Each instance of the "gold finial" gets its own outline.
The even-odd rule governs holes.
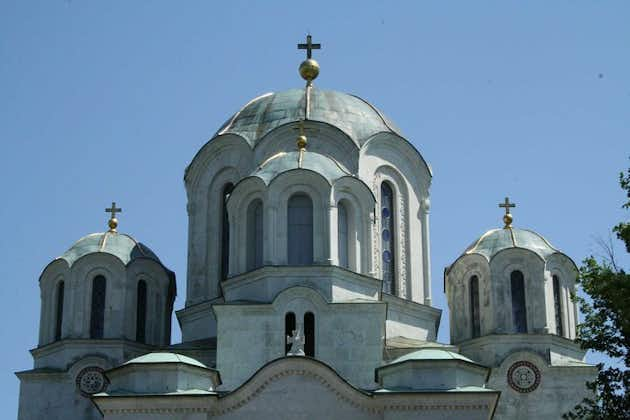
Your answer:
[[[307,137],[305,136],[304,129],[304,121],[300,119],[299,123],[299,127],[300,133],[298,137],[296,142],[298,149],[299,153],[298,162],[298,167],[301,169],[305,150],[306,152],[307,141]]]
[[[298,49],[305,49],[307,54],[307,59],[301,63],[299,68],[299,72],[302,78],[306,80],[309,85],[311,84],[314,79],[318,77],[319,71],[319,64],[312,57],[312,49],[321,49],[321,44],[313,44],[311,35],[309,34],[307,37],[306,43],[302,44],[298,44]]]
[[[503,203],[499,203],[498,207],[506,209],[505,210],[505,215],[503,216],[503,220],[505,224],[504,229],[508,229],[512,228],[511,223],[512,225],[513,218],[510,212],[510,208],[512,208],[516,207],[516,203],[510,203],[509,198],[505,196],[505,199]]]
[[[116,229],[118,225],[118,221],[116,218],[116,213],[122,212],[122,209],[116,207],[116,203],[112,201],[112,205],[111,208],[106,208],[105,211],[111,214],[108,223],[110,233],[111,232],[116,232]]]

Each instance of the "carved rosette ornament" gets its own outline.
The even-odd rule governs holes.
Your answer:
[[[513,390],[522,393],[528,393],[534,391],[539,386],[541,378],[540,370],[532,363],[527,361],[517,361],[508,369],[507,376],[508,383]]]
[[[94,394],[104,391],[108,383],[103,371],[100,367],[92,366],[84,368],[80,371],[76,378],[76,386],[82,395],[88,397]]]

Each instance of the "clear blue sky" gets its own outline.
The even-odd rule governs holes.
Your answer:
[[[315,54],[322,68],[317,86],[356,94],[375,104],[397,124],[433,167],[431,236],[434,304],[444,310],[439,339],[448,342],[448,317],[442,287],[442,270],[473,240],[488,229],[500,226],[501,212],[496,205],[507,194],[516,202],[515,225],[537,230],[578,262],[596,249],[594,236],[603,235],[624,216],[616,174],[629,165],[630,133],[630,3],[581,1],[493,2],[284,2],[38,1],[1,0],[0,5],[0,177],[0,219],[4,225],[0,241],[1,330],[0,406],[5,418],[16,416],[19,382],[12,372],[33,367],[28,350],[37,344],[39,309],[38,277],[44,267],[82,235],[106,229],[105,207],[115,200],[124,208],[119,228],[151,246],[178,277],[177,309],[182,308],[185,294],[187,227],[183,171],[194,155],[224,121],[251,98],[265,92],[303,86],[296,69],[304,55],[294,47],[309,30],[324,49]]]

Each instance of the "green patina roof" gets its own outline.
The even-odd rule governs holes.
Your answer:
[[[259,168],[250,175],[260,178],[267,184],[277,176],[282,173],[290,170],[299,168],[299,152],[281,152],[271,157],[261,164]],[[316,153],[304,151],[301,168],[314,171],[326,178],[331,183],[335,180],[343,176],[351,175],[336,161],[329,157]]]
[[[149,258],[154,260],[160,262],[157,256],[146,246],[138,242],[129,235],[110,231],[102,233],[94,233],[86,236],[77,241],[74,245],[58,258],[66,261],[71,267],[79,258],[92,253],[107,253],[116,256],[122,263],[126,265],[131,261],[138,258]]]
[[[480,254],[490,259],[500,251],[508,248],[512,248],[516,247],[531,250],[543,258],[545,258],[554,253],[559,252],[543,237],[535,232],[528,230],[513,228],[504,228],[491,230],[487,232],[466,249],[465,254]]]
[[[152,352],[139,357],[132,359],[122,365],[139,364],[147,364],[170,363],[182,363],[194,366],[203,368],[207,368],[207,366],[200,362],[194,359],[187,356],[175,353],[167,352]]]
[[[310,110],[308,120],[327,123],[340,129],[356,142],[361,145],[370,137],[380,132],[392,132],[400,135],[399,129],[376,108],[361,98],[344,93],[313,88],[311,92]],[[262,95],[249,102],[220,128],[216,135],[232,133],[245,137],[252,145],[275,128],[285,124],[305,119],[305,89],[292,89],[286,91]]]
[[[436,348],[425,348],[404,355],[396,359],[388,364],[395,364],[407,361],[414,360],[460,360],[472,363],[476,363],[475,362],[457,353],[450,351],[442,349]]]

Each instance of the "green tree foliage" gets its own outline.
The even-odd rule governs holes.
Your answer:
[[[586,259],[580,269],[580,283],[583,291],[591,298],[573,297],[579,303],[584,315],[584,322],[578,326],[578,341],[584,349],[598,351],[620,361],[621,367],[605,367],[600,363],[597,379],[593,382],[588,382],[587,386],[594,392],[593,398],[587,398],[570,412],[564,415],[564,419],[630,419],[630,331],[630,276],[615,260],[614,253],[610,247],[607,258],[598,261],[592,256]],[[613,228],[613,232],[625,245],[626,251],[630,254],[630,223],[621,222]],[[620,173],[620,184],[627,196],[623,208],[630,209],[630,167],[626,173]]]

